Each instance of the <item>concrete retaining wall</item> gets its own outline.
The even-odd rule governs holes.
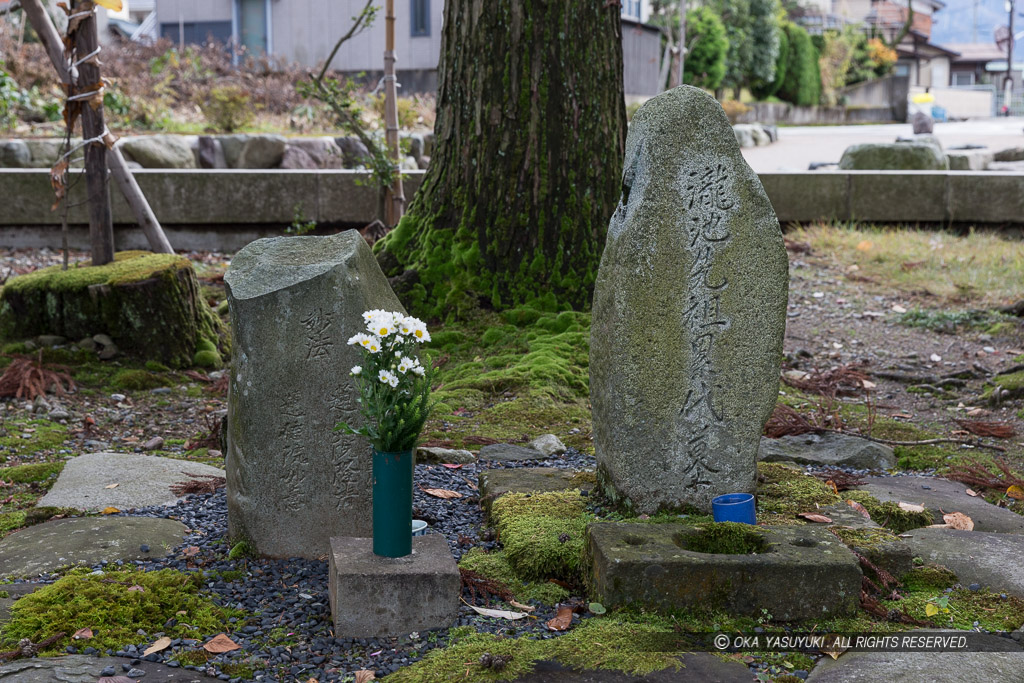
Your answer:
[[[376,194],[363,171],[143,170],[135,174],[175,249],[235,251],[258,237],[281,235],[298,212],[304,220],[316,220],[323,228],[362,227],[376,216]],[[812,172],[772,172],[759,174],[782,224],[820,220],[865,221],[884,223],[951,223],[1000,226],[1024,224],[1024,173],[974,172],[820,171]],[[54,199],[47,170],[11,169],[0,172],[0,248],[60,247],[60,213],[49,211]],[[148,245],[116,187],[111,188],[118,249],[144,248]],[[83,178],[73,175],[69,219],[71,245],[74,249],[89,247]],[[422,182],[424,172],[410,172],[404,184],[409,199]]]
[[[748,111],[736,117],[736,123],[752,123],[805,125],[828,124],[839,125],[853,123],[887,123],[895,120],[892,106],[867,106],[827,107],[823,106],[801,107],[784,103],[751,103]]]

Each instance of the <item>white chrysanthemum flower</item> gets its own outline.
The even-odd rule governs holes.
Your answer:
[[[398,329],[402,335],[412,335],[415,327],[416,319],[410,316],[405,316],[397,325]]]
[[[381,383],[390,384],[394,387],[397,383],[397,377],[391,372],[387,370],[380,370],[378,375],[378,379]],[[394,383],[391,382],[394,380]]]
[[[400,362],[398,366],[398,371],[404,374],[416,366],[413,360],[407,357],[402,357]]]
[[[425,373],[424,367],[420,365],[415,366],[410,369],[412,373],[422,377]]]
[[[388,336],[395,331],[395,326],[391,314],[386,312],[382,312],[369,321],[367,327],[372,333],[383,338]]]
[[[393,388],[398,387],[399,380],[397,376],[392,373],[389,373],[388,384]]]
[[[355,376],[356,376],[360,375],[362,371],[362,367],[357,365],[358,366],[354,366],[351,370],[351,374]]]
[[[363,333],[358,333],[348,339],[348,345],[357,345],[365,346],[368,341],[369,341],[370,337]]]
[[[413,327],[413,335],[416,340],[420,342],[429,342],[431,338],[425,324],[417,320],[417,324]]]
[[[365,322],[367,323],[384,312],[379,309],[374,309],[364,312],[362,316]]]
[[[381,349],[381,339],[374,337],[368,337],[366,341],[362,344],[364,348],[372,354],[378,353]]]

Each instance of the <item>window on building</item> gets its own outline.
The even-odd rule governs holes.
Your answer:
[[[636,21],[640,21],[641,7],[641,0],[622,0],[621,7],[621,16],[627,19],[631,19]]]
[[[975,74],[972,72],[954,72],[952,75],[952,86],[971,86],[975,84]]]
[[[411,37],[430,36],[430,0],[411,0]]]

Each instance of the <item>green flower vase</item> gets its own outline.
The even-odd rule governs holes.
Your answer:
[[[414,451],[390,452],[381,452],[373,449],[373,475],[372,496],[373,518],[373,553],[385,557],[401,557],[411,554],[412,536],[412,490],[414,466]]]

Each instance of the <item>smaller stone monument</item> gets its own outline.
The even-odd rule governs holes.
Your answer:
[[[682,86],[650,100],[633,117],[626,145],[622,199],[611,220],[595,288],[590,353],[590,391],[599,474],[605,491],[641,513],[692,506],[708,512],[714,495],[754,491],[759,436],[776,402],[788,292],[788,261],[777,218],[757,176],[744,161],[726,115],[716,100],[697,88]]]
[[[352,230],[330,237],[285,237],[262,239],[249,244],[236,255],[224,277],[230,306],[234,346],[230,380],[226,466],[229,534],[233,541],[246,540],[257,553],[269,556],[314,558],[328,554],[330,536],[371,536],[371,451],[367,440],[333,431],[338,421],[360,424],[356,391],[348,371],[360,361],[358,350],[346,343],[350,336],[365,329],[362,313],[370,309],[403,310],[362,237]]]

